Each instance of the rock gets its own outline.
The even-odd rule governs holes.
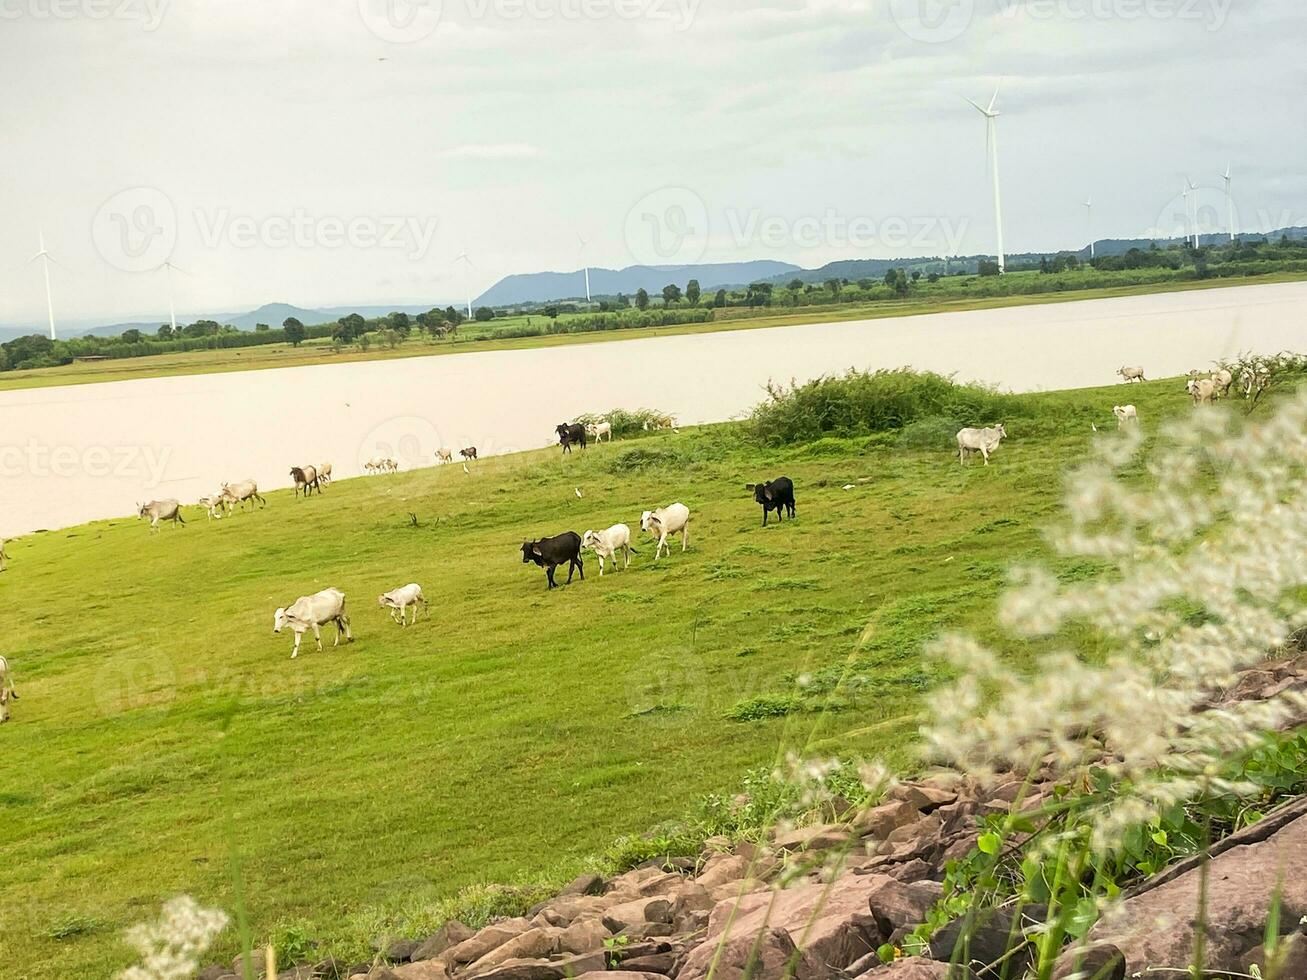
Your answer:
[[[548,929],[532,928],[504,942],[470,964],[467,968],[471,973],[482,973],[502,962],[519,959],[538,959],[546,957],[558,951],[558,931],[551,927]]]
[[[860,975],[856,980],[912,980],[949,980],[950,974],[949,964],[916,957],[900,959],[886,966],[875,968]]]
[[[251,975],[257,978],[265,975],[265,967],[262,949],[248,954],[243,952],[237,955],[233,961],[229,972],[243,978],[246,974],[246,959],[249,959]]]
[[[602,918],[603,925],[612,933],[619,933],[650,922],[670,923],[672,919],[672,903],[663,898],[644,898],[614,906],[606,911]]]
[[[480,959],[493,950],[526,931],[531,927],[527,919],[511,919],[489,925],[478,931],[471,937],[446,950],[441,958],[453,964],[471,963]]]
[[[957,798],[957,792],[932,786],[901,783],[892,787],[886,794],[886,799],[906,802],[922,813],[927,813],[944,804],[954,802]]]
[[[869,836],[883,841],[893,830],[919,819],[919,810],[908,802],[895,800],[862,812],[853,818],[851,825],[854,831],[863,836]]]
[[[1242,957],[1244,964],[1243,972],[1250,975],[1255,966],[1262,977],[1273,976],[1285,979],[1307,977],[1307,933],[1299,932],[1281,938],[1280,943],[1274,948],[1274,961],[1277,969],[1274,973],[1268,968],[1266,951],[1263,945],[1259,944]]]
[[[388,977],[398,980],[446,980],[451,974],[448,966],[441,957],[393,967],[388,973]]]
[[[1000,976],[1023,976],[1031,958],[1031,952],[1021,928],[1013,925],[1012,911],[1003,909],[978,911],[973,917],[960,916],[936,930],[929,944],[930,958],[940,961],[970,964],[978,980],[1000,980]],[[1043,922],[1047,911],[1043,906],[1028,906],[1023,912],[1022,925],[1027,928]],[[1004,972],[982,970],[983,966],[1001,961],[1005,965],[999,969]]]
[[[785,929],[771,928],[759,935],[739,934],[726,941],[712,973],[713,980],[757,980],[785,977],[791,980],[829,980],[831,973],[815,968],[805,955],[799,954],[789,933]],[[717,952],[718,943],[710,940],[701,944],[692,951],[677,974],[677,980],[706,980]]]
[[[1093,947],[1087,950],[1079,949],[1068,950],[1057,960],[1052,975],[1052,980],[1124,980],[1126,974],[1124,960],[1120,950],[1111,945]]]
[[[846,828],[836,825],[815,825],[798,828],[774,836],[773,843],[780,850],[790,852],[828,849],[845,843],[849,837],[849,832]]]
[[[637,971],[617,970],[615,971],[601,971],[589,972],[580,976],[576,980],[664,980],[660,974]]]
[[[393,963],[404,963],[410,961],[415,953],[422,945],[421,941],[409,939],[398,939],[388,943],[383,952],[384,958]]]
[[[927,915],[943,894],[943,885],[932,881],[905,882],[892,878],[885,878],[874,885],[868,895],[868,905],[882,936],[887,937],[902,927],[913,927],[925,921]]]
[[[737,854],[716,854],[708,859],[696,879],[697,883],[709,890],[726,883],[744,878],[749,871],[751,863],[750,859]]]
[[[1210,972],[1244,972],[1245,954],[1261,942],[1273,898],[1279,884],[1280,920],[1286,930],[1307,916],[1307,798],[1303,798],[1222,842],[1209,864],[1206,924],[1205,969]],[[1165,871],[1121,904],[1119,917],[1097,923],[1087,937],[1092,941],[1114,944],[1122,951],[1128,975],[1155,966],[1186,965],[1194,945],[1196,917],[1199,909],[1200,870],[1193,858]]]
[[[367,980],[402,980],[396,972],[389,967],[384,965],[379,965],[370,969],[365,976]]]
[[[593,895],[602,894],[605,889],[605,880],[601,875],[591,873],[579,875],[560,891],[559,896],[580,895]]]
[[[634,957],[622,956],[620,963],[621,969],[628,969],[633,972],[660,975],[670,975],[675,965],[678,954],[672,950],[667,952],[653,953]]]
[[[449,920],[442,925],[438,931],[420,944],[410,957],[413,962],[430,959],[469,939],[474,935],[474,931],[458,920]]]
[[[233,974],[229,968],[219,965],[211,965],[203,968],[196,975],[196,980],[216,980]]]
[[[499,964],[484,972],[468,972],[465,980],[562,980],[590,972],[603,971],[606,965],[604,953],[590,953],[548,960],[538,959],[512,959]]]
[[[942,819],[936,814],[932,813],[921,817],[913,822],[901,826],[892,831],[885,839],[888,843],[917,842],[923,842],[937,838],[942,829]]]
[[[602,949],[604,942],[609,936],[609,931],[598,918],[588,918],[575,921],[565,929],[558,933],[556,938],[559,951],[567,953],[578,954]]]
[[[714,907],[717,902],[727,900],[732,900],[742,895],[756,893],[767,889],[766,882],[751,878],[722,884],[708,890],[714,901]]]

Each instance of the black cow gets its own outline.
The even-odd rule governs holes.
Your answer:
[[[584,451],[587,445],[587,433],[584,425],[577,423],[561,423],[555,427],[564,453],[570,453],[572,444],[577,442]]]
[[[577,533],[570,531],[558,535],[522,544],[523,564],[533,562],[546,569],[549,590],[557,586],[554,579],[555,567],[565,563],[569,563],[568,585],[572,580],[574,571],[580,571],[582,582],[584,578],[583,564],[580,556],[581,538]]]
[[[793,483],[788,477],[780,476],[767,483],[749,485],[748,489],[753,489],[755,501],[763,506],[763,526],[767,526],[769,511],[776,510],[779,520],[783,520],[782,508],[788,511],[788,517],[795,518],[796,512]]]
[[[473,461],[477,460],[478,456],[476,447],[468,447],[460,450],[460,455],[463,456],[466,460]]]

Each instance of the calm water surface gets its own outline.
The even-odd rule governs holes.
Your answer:
[[[267,489],[289,485],[288,466],[331,460],[337,477],[356,475],[373,455],[394,455],[405,469],[431,464],[435,448],[475,445],[483,456],[553,444],[553,425],[586,411],[647,407],[673,412],[684,424],[715,422],[742,415],[761,398],[767,380],[804,380],[845,369],[911,366],[992,382],[1016,391],[1108,385],[1121,364],[1142,364],[1152,377],[1174,375],[1243,350],[1307,349],[1307,282],[989,310],[643,339],[524,351],[500,351],[0,392],[0,537],[134,512],[136,501],[170,496],[189,503],[226,481],[252,477]]]

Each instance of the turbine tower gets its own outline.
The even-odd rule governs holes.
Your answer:
[[[1231,188],[1232,178],[1230,165],[1227,165],[1227,169],[1222,176],[1223,177],[1226,201],[1227,205],[1227,222],[1230,241],[1233,243],[1236,239],[1236,233]]]
[[[29,262],[41,259],[42,263],[47,304],[47,309],[50,340],[57,340],[53,309],[49,270],[49,265],[52,259],[44,244],[43,231],[38,230],[39,250]]]
[[[588,264],[585,263],[584,251],[587,243],[578,232],[577,237],[579,245],[578,251],[580,260],[583,267],[584,275],[585,292],[587,303],[591,303],[591,293]]]
[[[1192,207],[1193,211],[1192,228],[1192,245],[1196,251],[1200,246],[1199,217],[1198,199],[1195,193],[1199,188],[1193,181],[1186,176],[1186,193],[1192,195]]]
[[[1086,207],[1087,219],[1087,225],[1089,236],[1090,259],[1095,258],[1095,243],[1093,235],[1092,216],[1092,196],[1090,196],[1082,206]]]
[[[1184,237],[1187,245],[1192,244],[1193,235],[1190,214],[1189,194],[1190,194],[1189,180],[1186,177],[1182,185],[1182,196],[1184,208]]]
[[[171,260],[167,260],[155,269],[164,269],[166,272],[167,288],[169,301],[170,319],[170,325],[172,333],[176,335],[177,329],[175,310],[173,284],[172,274],[174,270],[181,273],[186,274],[185,271],[174,265]]]
[[[471,261],[465,250],[455,258],[455,262],[463,262],[463,283],[465,288],[466,306],[467,316],[470,321],[473,316],[470,294],[470,290],[468,270],[472,265]]]
[[[986,118],[989,165],[992,174],[997,243],[997,259],[1000,272],[1005,272],[1005,259],[1003,239],[1000,184],[998,160],[996,120],[1000,114],[995,108],[1000,87],[996,86],[995,92],[986,109],[970,99],[965,100]]]

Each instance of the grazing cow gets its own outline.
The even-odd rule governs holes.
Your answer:
[[[170,498],[161,500],[153,500],[141,505],[138,511],[138,518],[149,518],[151,531],[157,531],[161,521],[171,521],[175,524],[186,524],[180,513],[180,505],[178,500]]]
[[[753,492],[755,501],[763,506],[763,526],[767,526],[769,511],[776,510],[779,520],[783,520],[783,509],[793,519],[796,515],[796,511],[793,482],[787,477],[781,476],[769,482],[760,484],[750,484],[745,488]]]
[[[199,498],[198,504],[206,508],[207,516],[210,520],[222,520],[223,495],[221,490],[217,493]]]
[[[1144,369],[1139,366],[1122,366],[1117,372],[1125,382],[1142,382],[1146,380],[1144,374]]]
[[[670,548],[667,542],[668,537],[680,533],[682,537],[682,552],[686,551],[688,544],[688,525],[691,511],[682,503],[674,503],[666,507],[643,512],[641,522],[641,529],[655,537],[657,544],[655,560],[659,558],[664,549],[670,554]]]
[[[667,430],[676,431],[676,423],[674,417],[667,415],[658,415],[644,422],[643,427],[644,431],[650,431]]]
[[[1216,393],[1218,397],[1223,397],[1227,396],[1233,383],[1233,375],[1228,369],[1220,369],[1214,373],[1210,377],[1216,387]]]
[[[312,465],[303,467],[291,467],[290,475],[294,482],[296,497],[302,490],[306,498],[315,488],[321,494],[321,488],[318,482],[317,470]]]
[[[1216,383],[1210,378],[1191,379],[1186,383],[1186,388],[1195,406],[1203,404],[1211,404],[1215,401]]]
[[[623,568],[629,568],[631,554],[638,553],[630,544],[630,529],[626,524],[618,523],[602,531],[587,530],[582,537],[581,547],[593,550],[598,558],[601,578],[604,573],[605,559],[612,558],[616,570],[617,566],[616,553],[621,552],[624,558]]]
[[[411,605],[414,609],[413,623],[417,622],[420,607],[425,607],[426,602],[420,586],[416,582],[394,589],[379,596],[379,605],[383,608],[388,608],[392,619],[404,626],[408,626],[407,609]]]
[[[5,541],[0,538],[0,572],[5,571],[6,563],[9,559],[4,549]]]
[[[1125,405],[1123,406],[1113,406],[1113,412],[1118,422],[1118,430],[1123,429],[1128,425],[1137,425],[1138,421],[1137,408],[1133,405]]]
[[[448,463],[452,462],[452,452],[447,448],[440,448],[436,450],[435,455],[440,463]]]
[[[583,582],[584,578],[583,562],[580,556],[581,537],[571,530],[558,535],[529,542],[524,542],[521,549],[523,564],[533,562],[545,569],[548,583],[547,590],[557,587],[554,577],[556,567],[564,563],[568,563],[569,571],[567,584],[571,583],[574,572],[579,571]]]
[[[257,503],[266,507],[266,499],[259,494],[256,482],[252,479],[247,479],[233,484],[223,483],[219,496],[220,502],[225,506],[228,513],[232,511],[234,505],[239,504],[243,508],[244,502],[250,502],[252,509]]]
[[[1000,424],[994,427],[978,428],[965,428],[959,431],[956,436],[959,453],[960,463],[965,463],[970,452],[980,451],[987,467],[990,454],[996,451],[1002,439],[1006,437],[1004,425]]]
[[[476,446],[461,449],[459,454],[466,460],[471,461],[477,460],[478,456]]]
[[[319,481],[324,484],[329,484],[332,479],[332,464],[329,462],[323,462],[318,469],[319,475]]]
[[[577,442],[584,451],[587,446],[587,438],[586,427],[578,423],[561,423],[555,427],[563,453],[570,453],[572,444]]]
[[[363,464],[364,471],[369,474],[374,474],[380,471],[380,462],[379,458],[371,458]]]
[[[296,635],[291,657],[297,657],[303,634],[309,629],[313,631],[318,652],[322,651],[320,626],[333,621],[338,629],[333,646],[338,646],[342,632],[348,642],[354,642],[345,608],[345,594],[338,589],[328,588],[313,595],[300,597],[289,607],[278,608],[274,614],[274,633],[279,633],[288,625]]]
[[[605,435],[607,436],[607,441],[612,442],[612,426],[610,422],[606,421],[592,422],[586,427],[589,436],[593,438],[596,443],[602,442]]]
[[[8,703],[11,699],[17,701],[19,696],[14,687],[8,663],[4,657],[0,655],[0,723],[7,721],[9,717]]]

